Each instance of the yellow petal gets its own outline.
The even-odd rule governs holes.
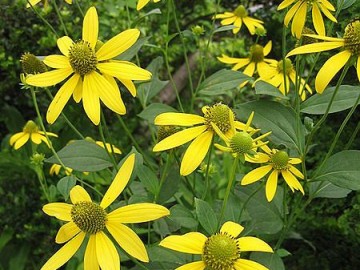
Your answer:
[[[148,71],[139,67],[136,65],[130,62],[124,61],[112,61],[110,62],[103,63],[99,63],[98,62],[97,67],[101,72],[117,78],[119,79],[132,80],[147,80],[151,79],[152,74]]]
[[[159,115],[155,118],[154,123],[156,125],[166,125],[185,126],[190,126],[204,123],[205,121],[204,117],[192,114],[180,113],[167,112]]]
[[[186,143],[192,140],[197,137],[204,132],[207,128],[206,126],[200,126],[196,127],[192,127],[178,132],[168,137],[167,137],[155,145],[153,149],[154,152],[162,151],[174,148]]]
[[[62,81],[72,74],[73,72],[72,68],[66,68],[62,69],[59,69],[34,75],[28,76],[27,75],[26,82],[27,84],[39,87],[46,87],[54,85]]]
[[[185,152],[183,157],[182,160],[180,168],[180,174],[184,176],[188,175],[194,171],[201,163],[205,157],[210,147],[212,140],[213,136],[213,132],[211,131],[205,131],[200,135],[196,138],[193,141],[189,146]]]
[[[293,20],[291,27],[291,31],[294,36],[298,39],[300,39],[302,32],[303,28],[305,24],[307,9],[307,2],[305,1],[301,1],[302,3],[299,7]]]
[[[334,22],[337,22],[337,20],[331,13],[328,8],[324,5],[322,5],[326,3],[324,1],[320,3],[319,2],[319,7],[325,16],[329,19]],[[330,10],[335,11],[335,8],[334,8],[330,9]],[[329,2],[328,3],[331,5]]]
[[[262,240],[258,238],[249,236],[244,236],[246,237],[242,237],[237,240],[238,243],[240,248],[240,252],[254,251],[267,252],[273,252],[273,250],[267,243]]]
[[[68,56],[68,53],[70,48],[73,44],[74,43],[72,39],[71,38],[67,36],[63,36],[57,40],[57,45],[59,49],[64,56]]]
[[[230,64],[235,64],[239,62],[240,61],[244,60],[248,60],[248,58],[236,58],[230,57],[226,55],[222,54],[222,56],[221,57],[217,57],[218,60],[223,63]]]
[[[109,231],[118,244],[129,254],[139,260],[143,262],[149,262],[149,260],[146,249],[143,243],[136,233],[132,230],[126,226],[120,223],[115,223],[107,222],[106,227]]]
[[[284,25],[287,26],[288,26],[289,23],[294,16],[297,11],[299,7],[302,2],[300,1],[299,1],[295,3],[296,4],[292,6],[286,14],[284,20]]]
[[[76,74],[74,74],[71,78],[67,80],[64,84],[59,90],[52,101],[48,109],[46,117],[48,123],[52,124],[53,123],[54,123],[62,111],[72,94],[77,85],[79,80],[81,80],[80,75]]]
[[[23,146],[29,139],[30,138],[30,134],[28,133],[23,133],[23,136],[19,137],[16,141],[14,145],[14,149],[16,150]]]
[[[251,35],[254,35],[255,33],[256,28],[260,28],[262,29],[264,28],[261,23],[263,23],[262,21],[254,19],[255,18],[248,17],[243,18],[243,20],[244,23],[248,29]]]
[[[82,39],[89,42],[92,48],[95,48],[98,38],[98,15],[95,7],[90,7],[86,13],[83,22],[83,26]]]
[[[318,73],[315,80],[315,87],[317,92],[321,94],[325,89],[327,87],[331,80],[338,72],[347,62],[351,56],[351,52],[345,50],[328,59],[321,68]]]
[[[98,125],[100,121],[100,102],[99,97],[98,88],[92,84],[94,80],[92,76],[97,71],[94,71],[84,76],[83,85],[83,91],[82,95],[83,105],[85,111],[87,115],[90,119],[95,125]]]
[[[215,15],[213,18],[216,19],[221,19],[230,17],[235,16],[235,14],[231,12],[226,12],[224,13]]]
[[[179,236],[175,235],[166,237],[166,238],[161,241],[159,245],[163,247],[171,249],[177,251],[192,254],[202,254],[205,243],[206,242],[208,238],[204,235],[202,233],[196,232],[192,232]]]
[[[28,2],[26,6],[26,8],[29,8],[30,6],[34,6],[40,2],[42,0],[28,0]]]
[[[360,83],[360,55],[357,59],[356,69],[357,71],[357,76]]]
[[[127,88],[132,96],[135,97],[137,93],[136,88],[133,82],[130,80],[119,79],[122,84]]]
[[[148,4],[150,0],[139,0],[137,4],[137,9],[138,11],[142,9],[144,6]]]
[[[99,264],[97,259],[96,250],[96,238],[95,234],[91,234],[89,237],[89,241],[88,241],[84,256],[84,269],[89,270],[99,270]]]
[[[129,29],[124,31],[112,38],[104,44],[100,48],[96,53],[97,59],[98,61],[102,61],[111,59],[115,57],[129,49],[132,45],[134,45],[138,38],[141,32],[137,29]]]
[[[323,19],[321,13],[317,4],[315,3],[313,4],[312,13],[312,18],[314,27],[316,32],[320,35],[324,36],[325,34],[325,28]]]
[[[266,56],[270,53],[272,46],[272,41],[268,41],[264,48],[263,49],[264,56]]]
[[[299,54],[313,53],[316,52],[326,51],[330,50],[344,46],[344,42],[342,41],[337,41],[332,42],[322,42],[309,44],[302,46],[296,48],[289,52],[286,57],[288,57]]]
[[[45,205],[44,205],[42,209],[47,215],[56,217],[58,219],[64,221],[72,221],[71,214],[71,210],[73,206],[73,205],[65,203],[50,203]]]
[[[243,185],[247,185],[255,182],[259,180],[265,176],[266,174],[272,170],[272,166],[270,165],[266,165],[261,167],[260,167],[251,171],[245,175],[242,179],[241,184]]]
[[[328,1],[326,0],[322,0],[321,3],[322,6],[323,4],[325,8],[331,11],[335,11],[335,7]]]
[[[270,202],[273,200],[273,199],[275,195],[277,189],[278,179],[278,172],[277,170],[273,170],[269,176],[266,183],[266,197],[269,203]]]
[[[17,133],[11,136],[9,142],[9,143],[11,146],[20,138],[26,134],[24,132],[20,132],[18,133]]]
[[[76,103],[79,103],[80,102],[82,97],[83,83],[82,79],[80,79],[73,92],[73,99],[74,99]]]
[[[81,232],[81,230],[75,223],[71,221],[63,225],[59,230],[56,236],[55,242],[58,243],[63,243],[68,241],[80,232]]]
[[[284,179],[289,186],[292,190],[292,191],[296,190],[300,190],[304,196],[304,191],[302,185],[300,183],[292,173],[286,170],[285,170],[281,172]]]
[[[297,178],[304,179],[304,175],[295,167],[291,165],[289,167],[290,172],[294,174]]]
[[[221,21],[221,25],[229,25],[234,23],[236,19],[235,15],[234,17],[225,18]]]
[[[45,264],[41,269],[42,270],[52,270],[60,268],[63,265],[73,256],[80,247],[85,237],[85,233],[81,232],[67,243],[54,254]]]
[[[225,223],[221,226],[220,232],[229,234],[231,236],[235,238],[244,230],[244,227],[239,224],[229,221]]]
[[[205,263],[202,261],[196,261],[198,262],[194,262],[186,264],[175,269],[178,270],[204,270],[206,267]]]
[[[277,10],[281,10],[287,7],[292,4],[295,0],[285,0],[281,3],[280,3],[277,9]]]
[[[42,139],[42,135],[41,135],[38,133],[31,133],[30,139],[32,139],[30,140],[36,144],[40,144]]]
[[[244,259],[238,259],[234,264],[235,269],[238,270],[269,270],[268,268],[256,262],[250,260]]]
[[[248,66],[244,69],[243,73],[248,76],[252,77],[255,71],[255,64],[254,62],[250,62]]]
[[[233,34],[237,34],[240,30],[242,25],[242,19],[240,18],[236,18],[233,24],[236,27],[232,29]],[[222,25],[226,25],[224,24],[221,22]]]
[[[75,185],[70,191],[70,198],[72,203],[75,204],[79,202],[92,202],[91,198],[87,191],[82,187],[78,185]]]
[[[119,255],[114,245],[110,239],[101,231],[101,232],[96,233],[95,237],[96,239],[96,251],[97,259],[101,269],[121,270],[120,269],[120,260]]]
[[[47,55],[43,61],[46,65],[52,68],[62,69],[63,68],[71,68],[71,66],[69,60],[66,56],[58,55],[49,55],[48,57]]]
[[[123,164],[117,173],[112,183],[105,194],[100,204],[101,207],[105,209],[106,208],[117,198],[126,186],[129,180],[133,170],[135,162],[135,154],[131,154],[124,162]]]

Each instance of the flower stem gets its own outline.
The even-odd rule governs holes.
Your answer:
[[[35,14],[44,22],[47,27],[49,27],[50,30],[54,33],[57,38],[59,37],[58,33],[56,31],[46,19],[32,6],[29,0],[27,0],[27,1],[30,6],[30,7]]]
[[[202,198],[202,200],[205,200],[206,196],[207,198],[209,187],[210,187],[209,178],[209,173],[211,158],[213,150],[213,146],[214,138],[213,136],[211,143],[211,145],[207,161],[207,164],[205,176],[205,189]]]
[[[57,1],[53,1],[54,3],[54,8],[58,17],[62,27],[65,35],[68,36],[67,30],[63,20],[57,4]]]
[[[101,113],[101,120],[99,124],[99,133],[102,141],[104,145],[104,147],[108,155],[112,161],[114,165],[114,167],[117,171],[117,163],[116,161],[113,153],[114,153],[113,145],[110,143],[111,150],[108,149],[106,145],[106,140],[105,138],[103,129],[105,128],[106,130],[106,123],[105,118],[102,112]]]
[[[173,150],[171,150],[170,153],[167,154],[167,157],[164,169],[163,169],[158,189],[154,197],[154,203],[156,203],[159,197],[161,190],[166,178],[169,167],[169,166],[171,163],[173,155]]]

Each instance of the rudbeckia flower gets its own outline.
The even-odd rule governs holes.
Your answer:
[[[138,12],[140,10],[150,2],[150,0],[139,0],[137,4],[137,8]],[[153,0],[154,3],[156,3],[160,1],[161,0]]]
[[[315,88],[318,93],[322,93],[329,84],[331,80],[348,61],[353,57],[356,61],[356,67],[358,80],[360,81],[360,20],[355,20],[346,26],[343,38],[335,38],[316,35],[306,35],[319,40],[323,40],[323,42],[314,43],[301,46],[289,52],[287,56],[326,51],[338,48],[342,49],[341,51],[328,59],[320,69],[315,80]]]
[[[162,206],[150,203],[139,203],[118,208],[108,213],[105,209],[116,199],[126,186],[129,180],[133,170],[135,159],[135,154],[131,154],[125,161],[115,177],[112,183],[99,204],[94,203],[85,189],[78,185],[72,188],[70,192],[70,196],[72,204],[64,203],[51,203],[47,204],[43,207],[43,211],[50,216],[54,216],[60,220],[67,222],[58,231],[55,241],[60,244],[67,242],[64,246],[57,251],[44,265],[40,270],[50,270],[57,269],[66,263],[75,253],[80,247],[86,238],[88,238],[84,256],[84,269],[120,269],[120,258],[113,242],[107,235],[108,231],[114,240],[130,255],[144,262],[149,262],[147,253],[144,245],[134,231],[124,224],[131,223],[129,224],[151,221],[169,215],[169,210]]]
[[[222,14],[218,14],[214,16],[214,19],[223,19],[220,21],[221,25],[232,25],[236,26],[232,30],[234,34],[238,33],[241,29],[243,22],[245,25],[248,29],[251,35],[254,35],[255,33],[256,28],[259,28],[264,29],[263,25],[263,21],[248,16],[248,13],[246,9],[243,5],[239,5],[233,12],[226,12]]]
[[[254,261],[241,258],[243,252],[255,251],[272,253],[274,251],[267,243],[260,239],[255,237],[249,236],[238,237],[240,233],[244,230],[244,227],[234,222],[228,221],[222,225],[220,232],[208,237],[198,232],[192,232],[179,236],[169,236],[162,240],[159,245],[166,248],[184,253],[201,255],[201,261],[197,261],[189,263],[177,268],[176,270],[202,270],[206,269],[237,270],[268,270],[268,268]]]
[[[29,120],[23,128],[23,131],[15,134],[11,136],[9,142],[12,147],[13,145],[15,150],[16,150],[23,146],[29,139],[34,143],[36,144],[40,144],[41,142],[45,142],[49,148],[49,143],[46,137],[44,132],[39,130],[39,128],[34,121],[30,120]],[[55,133],[47,132],[45,133],[49,136],[58,137]]]
[[[330,11],[335,11],[334,7],[329,1],[325,0],[310,0],[312,1],[304,0],[285,0],[278,6],[277,10],[281,10],[293,4],[294,4],[288,11],[285,17],[284,23],[286,27],[292,19],[291,31],[294,36],[299,39],[301,37],[302,31],[304,27],[308,10],[312,9],[312,19],[314,27],[316,31],[319,35],[325,35],[325,28],[322,13],[329,19],[334,22],[337,22],[336,18],[332,15]]]
[[[28,9],[30,6],[34,6],[41,2],[41,0],[28,0],[28,2],[26,6]],[[72,0],[66,0],[64,1],[68,4],[72,4]],[[48,4],[48,0],[45,0],[44,3],[45,8]]]
[[[202,109],[204,116],[182,113],[172,113],[174,112],[162,113],[155,118],[155,125],[162,126],[184,126],[189,128],[179,131],[174,134],[167,137],[156,144],[153,149],[154,152],[162,151],[174,148],[193,140],[185,152],[180,167],[180,174],[185,176],[193,172],[201,163],[205,157],[210,147],[215,132],[213,126],[217,126],[226,136],[230,136],[234,129],[232,127],[233,125],[237,129],[243,129],[245,125],[244,124],[234,120],[234,114],[228,106],[220,103],[210,106],[204,106]]]
[[[116,78],[127,87],[132,95],[136,96],[136,90],[132,80],[147,80],[151,78],[151,73],[141,68],[130,62],[124,61],[110,60],[130,48],[136,42],[141,32],[137,29],[129,29],[115,36],[101,46],[96,46],[98,43],[98,16],[95,7],[90,7],[84,18],[83,25],[82,40],[74,42],[70,37],[66,36],[58,39],[57,44],[60,50],[63,55],[52,55],[45,57],[44,63],[55,70],[27,77],[26,82],[30,85],[41,87],[46,87],[54,85],[62,81],[71,76],[63,85],[56,94],[48,109],[46,116],[48,123],[52,124],[57,119],[71,95],[78,104],[82,99],[84,109],[91,121],[97,126],[100,121],[100,100],[111,110],[122,115],[126,113],[126,109],[122,100],[117,83],[114,78]]]
[[[290,187],[292,191],[296,190],[300,190],[304,194],[303,188],[297,178],[303,179],[304,177],[302,173],[295,167],[292,165],[301,163],[301,159],[297,158],[290,158],[286,152],[275,149],[271,149],[265,145],[261,147],[266,153],[259,153],[253,158],[247,160],[254,163],[264,163],[265,165],[253,170],[245,175],[242,179],[241,184],[246,185],[253,183],[260,180],[270,172],[271,172],[267,179],[266,186],[266,197],[269,202],[274,198],[276,191],[278,183],[278,178],[280,173],[289,187]]]

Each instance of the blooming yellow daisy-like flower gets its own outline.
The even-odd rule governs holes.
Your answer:
[[[72,188],[70,192],[70,196],[72,204],[64,203],[51,203],[47,204],[43,207],[43,211],[50,216],[54,216],[60,220],[67,222],[58,231],[55,241],[60,244],[67,242],[64,246],[57,251],[45,264],[41,269],[44,270],[50,270],[57,269],[63,265],[74,255],[86,238],[88,239],[84,257],[84,269],[120,269],[120,259],[115,246],[105,232],[105,230],[110,233],[113,238],[127,253],[143,262],[148,262],[149,259],[144,245],[134,231],[124,224],[129,223],[137,223],[151,221],[165,216],[170,214],[169,210],[162,206],[151,203],[140,203],[124,206],[107,213],[105,209],[116,199],[126,186],[129,180],[133,170],[135,159],[135,154],[131,154],[125,161],[99,204],[94,203],[85,189],[78,185]]]
[[[303,179],[304,177],[302,173],[295,167],[292,165],[301,163],[301,159],[297,158],[290,158],[286,152],[275,149],[271,149],[265,145],[261,147],[266,153],[258,153],[254,158],[246,159],[249,161],[255,163],[265,163],[265,165],[253,170],[244,176],[241,182],[242,185],[247,185],[258,181],[270,172],[266,184],[266,197],[269,202],[274,198],[276,191],[278,183],[278,178],[280,172],[281,174],[287,184],[291,189],[294,193],[294,190],[300,190],[304,194],[303,188],[297,178]]]
[[[140,10],[150,2],[150,0],[139,0],[137,4],[137,8],[138,12]],[[154,3],[156,3],[160,1],[161,0],[153,0]]]
[[[126,114],[126,109],[121,97],[119,89],[114,77],[116,78],[127,87],[132,95],[136,96],[136,88],[131,80],[147,80],[151,78],[151,73],[141,68],[130,62],[124,61],[110,60],[130,48],[136,42],[141,32],[137,29],[129,29],[119,34],[108,41],[101,46],[96,46],[98,42],[98,16],[95,7],[90,7],[84,18],[83,27],[82,40],[74,42],[67,36],[58,39],[57,43],[59,48],[63,55],[52,55],[45,57],[44,63],[55,70],[27,77],[26,82],[30,85],[41,87],[46,87],[54,85],[62,81],[71,76],[63,85],[56,94],[48,109],[46,118],[49,123],[54,123],[60,114],[71,95],[78,104],[82,99],[84,109],[91,121],[98,126],[100,119],[100,100],[104,103],[106,107],[119,114]]]
[[[278,10],[281,10],[293,4],[294,4],[288,11],[285,17],[284,22],[286,27],[292,19],[291,31],[294,36],[299,39],[300,38],[305,24],[307,11],[311,9],[312,11],[312,19],[314,27],[316,31],[319,35],[325,35],[325,28],[322,13],[329,19],[334,22],[337,22],[336,18],[332,15],[330,11],[335,11],[334,7],[329,1],[325,0],[285,0],[278,6]]]
[[[39,130],[39,128],[35,122],[31,120],[29,120],[25,125],[22,132],[17,133],[11,136],[9,142],[12,147],[13,145],[15,150],[16,150],[23,146],[29,139],[34,143],[37,144],[41,144],[39,143],[44,142],[50,147],[47,139],[44,132]],[[49,136],[58,137],[55,133],[47,132],[45,133]]]
[[[288,95],[290,88],[290,80],[296,86],[296,80],[297,74],[290,59],[285,57],[285,61],[281,60],[277,62],[272,63],[267,67],[263,76],[258,79],[269,83],[278,88],[283,95]],[[300,85],[298,92],[302,100],[306,100],[306,94],[305,89],[310,93],[312,93],[312,90],[309,85],[305,83],[305,80],[301,78],[299,81]]]
[[[28,2],[26,6],[28,9],[30,6],[34,6],[41,2],[41,0],[27,0]],[[64,1],[68,4],[72,4],[72,0],[66,0]],[[45,8],[48,4],[48,0],[45,0],[44,3]]]
[[[234,222],[228,221],[222,225],[220,232],[208,237],[198,232],[192,232],[179,236],[169,236],[162,240],[159,245],[169,249],[190,254],[196,254],[201,255],[202,260],[186,264],[180,267],[176,268],[176,270],[202,270],[206,269],[217,270],[267,270],[268,268],[256,262],[246,259],[242,259],[241,256],[242,252],[254,251],[265,252],[273,252],[272,248],[265,242],[258,238],[250,236],[246,236],[238,238],[239,235],[245,228]]]
[[[243,129],[245,125],[244,124],[234,120],[234,114],[230,108],[226,105],[219,103],[212,106],[204,106],[202,109],[204,116],[182,113],[172,113],[174,112],[162,113],[155,118],[155,124],[159,126],[184,126],[189,128],[177,132],[167,137],[156,144],[153,149],[154,152],[162,151],[174,148],[193,140],[185,152],[180,167],[180,174],[185,176],[193,172],[201,163],[205,157],[210,147],[215,132],[213,125],[217,126],[219,130],[227,136],[231,135],[234,129],[232,127],[233,125],[237,129]]]
[[[234,34],[238,33],[241,29],[243,22],[245,25],[248,29],[251,35],[254,35],[256,31],[256,28],[259,28],[264,29],[263,25],[262,25],[264,22],[260,20],[248,16],[248,13],[246,9],[243,5],[239,5],[233,12],[226,12],[222,14],[218,14],[214,16],[214,19],[222,19],[220,23],[222,24],[220,25],[232,25],[236,26],[232,30]]]
[[[323,40],[323,42],[314,43],[301,46],[289,52],[288,56],[332,50],[336,48],[341,48],[342,51],[329,58],[320,69],[315,80],[315,88],[318,93],[322,93],[328,85],[332,79],[339,71],[352,57],[356,59],[356,67],[358,80],[360,81],[360,20],[355,20],[346,26],[343,38],[335,38],[316,35],[308,35],[309,37],[318,39],[319,40]]]

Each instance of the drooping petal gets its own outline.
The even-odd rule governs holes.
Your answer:
[[[119,79],[119,80],[128,90],[133,97],[135,97],[137,93],[135,85],[131,80]]]
[[[246,68],[244,69],[243,73],[248,76],[252,77],[255,71],[255,64],[254,62],[250,62]]]
[[[291,27],[291,31],[294,36],[298,39],[300,39],[305,23],[307,10],[307,2],[305,1],[301,1],[302,3],[299,7],[297,11],[295,17],[294,15],[293,21]]]
[[[69,60],[66,56],[58,55],[49,55],[48,57],[47,55],[43,61],[46,65],[52,68],[60,69],[65,68],[71,68],[71,66]]]
[[[135,162],[135,154],[131,154],[124,162],[123,164],[117,173],[112,183],[106,192],[100,204],[101,207],[105,209],[106,208],[117,198],[126,186],[129,180],[133,170]]]
[[[149,262],[149,260],[146,249],[143,243],[136,233],[132,230],[126,226],[120,223],[115,223],[107,222],[106,227],[118,244],[129,254],[139,260],[143,262]]]
[[[82,39],[89,42],[92,48],[94,49],[98,39],[98,29],[99,25],[98,20],[98,15],[95,7],[90,7],[86,13],[83,22]]]
[[[70,67],[71,68],[58,69],[42,73],[29,76],[27,76],[26,81],[27,84],[39,87],[46,87],[55,85],[60,82],[64,80],[72,74],[73,72],[72,68]]]
[[[270,39],[270,42],[269,40],[263,49],[264,56],[266,56],[270,53],[272,46],[272,42]]]
[[[275,195],[277,189],[278,179],[278,172],[277,170],[273,170],[269,176],[266,183],[266,197],[269,203],[270,202],[273,200],[273,199]]]
[[[70,191],[70,198],[72,203],[75,204],[79,202],[92,202],[90,195],[88,193],[82,186],[76,185]]]
[[[132,80],[147,80],[151,79],[152,74],[148,71],[139,67],[136,65],[130,62],[124,61],[109,61],[111,62],[99,63],[98,62],[97,67],[101,72],[117,78],[119,79]]]
[[[198,261],[190,263],[184,265],[177,268],[175,269],[178,270],[204,270],[206,267],[205,263],[202,261]]]
[[[252,251],[269,252],[273,252],[273,250],[267,243],[260,239],[255,237],[250,236],[246,236],[244,237],[240,237],[237,241],[239,245],[240,249],[240,252]]]
[[[17,140],[23,136],[24,136],[25,133],[23,132],[19,132],[15,134],[10,137],[9,144],[12,146]]]
[[[357,76],[360,83],[360,55],[357,59],[356,69],[357,71]]]
[[[44,205],[42,209],[47,215],[56,217],[58,219],[64,221],[72,221],[71,214],[71,210],[73,206],[73,205],[65,203],[50,203],[45,205]]]
[[[180,236],[176,235],[169,236],[162,240],[159,245],[163,247],[171,249],[177,251],[192,254],[202,254],[205,243],[206,242],[208,238],[204,235],[202,233],[196,232],[191,232]]]
[[[321,1],[323,2],[319,3],[319,7],[325,16],[332,21],[336,23],[337,21],[336,17],[333,15],[332,15],[328,8],[324,5],[322,5],[326,3],[325,1]],[[334,7],[333,9],[330,9],[330,10],[335,11]],[[328,1],[327,3],[329,3],[331,5]]]
[[[230,17],[235,16],[235,14],[231,12],[226,12],[224,13],[215,15],[213,18],[216,19],[221,19]]]
[[[248,58],[238,58],[230,57],[224,54],[223,53],[221,57],[217,57],[218,60],[223,63],[230,64],[235,64],[242,61],[246,61],[247,64],[249,60]]]
[[[180,174],[184,176],[188,175],[191,173],[198,167],[205,157],[210,147],[212,140],[213,136],[213,132],[211,131],[205,131],[200,135],[196,138],[194,140],[189,146],[185,152],[183,157],[182,160],[180,168]]]
[[[81,230],[75,223],[71,221],[61,226],[56,236],[55,241],[57,243],[63,243],[68,241],[80,232],[81,232]]]
[[[229,25],[234,23],[236,19],[235,15],[234,17],[225,18],[221,21],[221,25]]]
[[[73,44],[74,43],[72,39],[71,38],[67,36],[60,37],[62,38],[57,39],[57,45],[62,54],[67,57],[68,55],[69,50]]]
[[[95,125],[98,125],[100,121],[100,104],[99,97],[98,88],[91,83],[94,81],[91,77],[96,71],[94,71],[84,76],[83,85],[83,91],[82,95],[83,105],[85,111],[87,115],[90,119]]]
[[[309,44],[298,47],[289,52],[286,57],[288,57],[299,54],[313,53],[318,52],[326,51],[330,50],[344,46],[344,42],[342,41],[334,41],[332,42],[322,42]]]
[[[182,113],[167,112],[159,115],[155,118],[154,123],[156,125],[166,125],[185,126],[190,126],[204,123],[205,121],[204,117],[198,115]]]
[[[269,270],[268,268],[256,262],[250,260],[244,259],[238,259],[234,264],[235,269],[238,270]]]
[[[106,236],[104,232],[101,231],[95,234],[96,248],[96,253],[98,262],[101,268],[101,269],[105,269],[120,270],[120,260],[119,255],[114,245],[110,239]]]
[[[30,134],[28,133],[23,133],[23,136],[19,136],[19,137],[16,141],[14,145],[14,149],[16,150],[23,146],[29,139],[30,138]]]
[[[100,47],[100,49],[96,52],[97,60],[100,61],[108,60],[114,58],[128,49],[136,42],[141,32],[137,29],[129,29],[124,31],[112,38]]]
[[[242,25],[242,19],[237,17],[236,18],[233,24],[236,27],[232,29],[233,34],[237,34],[240,30]],[[221,24],[224,25],[225,25],[224,22],[223,24],[221,20]]]
[[[169,210],[163,206],[151,203],[138,203],[121,207],[113,211],[107,215],[108,221],[110,223],[116,222],[121,223],[140,223],[154,220],[166,216],[170,214]]]
[[[82,232],[73,238],[61,248],[45,263],[41,269],[42,270],[52,270],[60,268],[63,265],[73,256],[80,247],[84,239],[86,234]]]
[[[293,192],[293,189],[298,190],[300,190],[304,196],[304,191],[302,185],[300,183],[292,173],[286,170],[283,170],[282,173],[282,175],[284,179],[289,186],[292,190]]]
[[[96,250],[96,238],[95,234],[91,234],[89,237],[89,241],[88,241],[84,256],[84,269],[89,270],[99,270],[99,264],[97,259]]]
[[[49,107],[46,116],[47,122],[51,124],[54,123],[61,113],[66,104],[73,93],[73,92],[77,85],[79,80],[81,80],[80,75],[76,74],[74,74],[71,78],[66,81],[56,94]]]
[[[28,2],[26,6],[26,8],[29,8],[30,6],[34,6],[40,2],[42,0],[28,0]]]
[[[234,222],[228,221],[223,224],[220,230],[220,232],[229,234],[231,236],[235,238],[244,230],[244,227],[239,224],[238,224]]]
[[[139,0],[137,4],[137,11],[141,10],[146,4],[149,4],[147,3],[151,0]]]
[[[260,167],[253,170],[248,173],[242,178],[241,185],[247,185],[255,182],[259,180],[265,176],[266,174],[272,170],[272,166],[270,165],[267,165]]]
[[[324,36],[325,34],[325,27],[323,19],[321,13],[317,4],[315,3],[313,4],[312,13],[312,18],[314,26],[315,29],[318,34]]]
[[[295,0],[284,0],[282,3],[281,2],[277,8],[277,10],[281,10],[287,7],[292,4]]]
[[[289,171],[294,174],[297,178],[304,179],[304,175],[295,167],[291,165],[289,167]]]
[[[244,17],[243,20],[244,23],[248,29],[251,34],[254,35],[255,33],[256,28],[262,28],[263,30],[262,21],[249,17]]]
[[[293,18],[299,7],[302,2],[300,1],[299,1],[295,3],[296,4],[292,6],[286,14],[284,20],[284,25],[287,27],[292,18]]]

